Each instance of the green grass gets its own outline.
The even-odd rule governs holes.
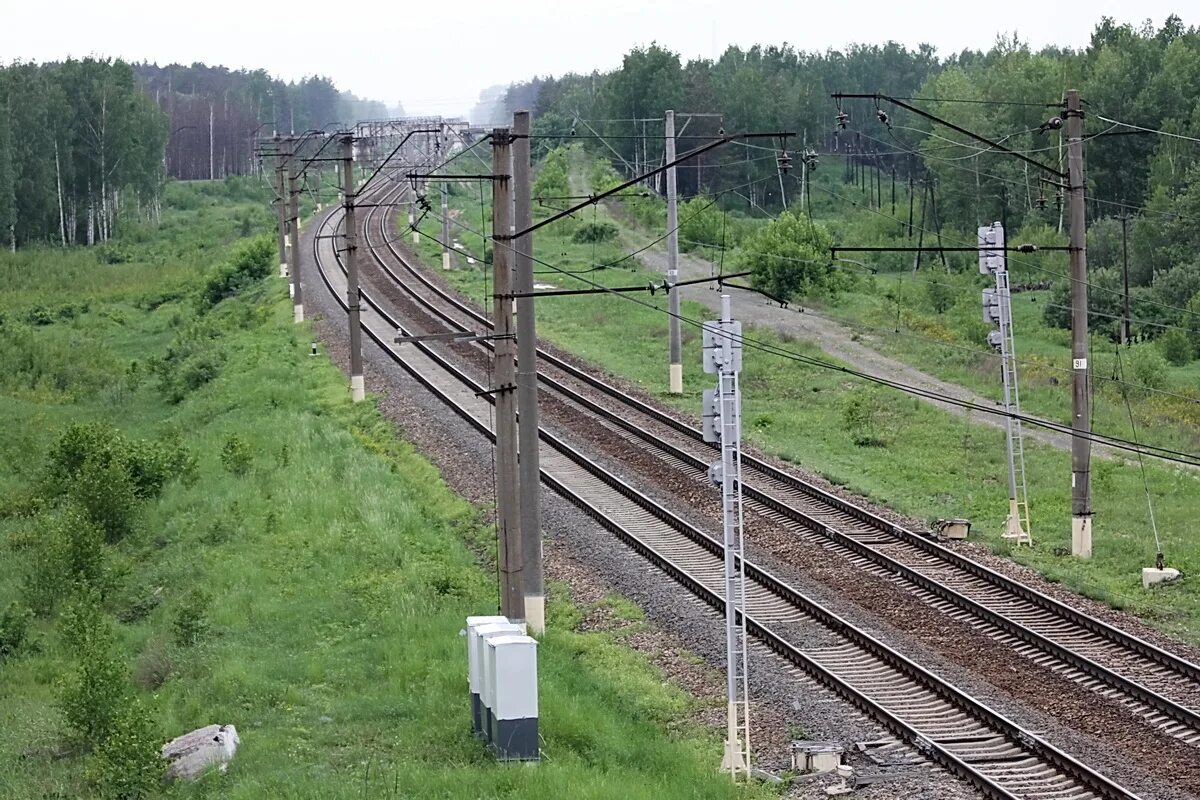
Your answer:
[[[1155,551],[1138,467],[1093,458],[1094,558],[1087,563],[1055,553],[1070,548],[1069,453],[1042,446],[1026,446],[1034,548],[1012,549],[999,535],[1008,510],[1002,431],[940,411],[917,399],[872,388],[846,375],[747,349],[742,376],[744,429],[748,440],[765,451],[818,472],[833,482],[906,514],[927,520],[961,516],[974,520],[973,537],[1081,593],[1135,613],[1164,630],[1200,644],[1200,592],[1192,580],[1146,592],[1140,586],[1140,568],[1153,564]],[[665,297],[646,294],[622,297],[607,294],[548,298],[537,304],[539,335],[644,389],[684,412],[698,416],[701,391],[713,382],[700,371],[699,334],[693,326],[684,325],[685,395],[677,398],[667,394]],[[1149,461],[1146,470],[1168,563],[1191,575],[1200,570],[1200,543],[1191,535],[1198,476]],[[605,261],[571,239],[576,220],[552,224],[535,234],[535,256],[558,267],[577,271]],[[961,362],[931,349],[917,358],[907,340],[898,339],[887,351],[984,391],[983,374],[967,380],[975,355]],[[847,404],[856,398],[875,410],[874,433],[884,446],[858,446],[844,424]],[[487,297],[489,271],[460,262],[446,278],[477,301]],[[642,285],[662,277],[642,270],[606,269],[586,274],[588,279],[604,285]],[[820,350],[803,342],[784,340],[772,332],[751,329],[749,336],[797,353],[826,358]],[[479,231],[480,204],[477,192],[454,194],[452,205]],[[844,298],[836,308],[886,308],[886,300],[864,292]],[[440,246],[424,236],[418,250],[428,264],[440,264]],[[557,286],[579,288],[583,281],[552,272],[535,277]],[[1031,383],[1025,393],[1038,414],[1040,399],[1056,393]],[[711,311],[684,301],[682,314],[693,319],[709,319]],[[471,253],[481,253],[481,241],[459,230],[457,235]],[[1032,316],[1029,297],[1018,297],[1019,320]],[[426,218],[421,230],[439,237],[437,222]],[[596,219],[615,221],[601,209]]]
[[[737,793],[715,770],[720,747],[717,735],[688,722],[698,704],[624,643],[622,633],[579,633],[574,628],[588,610],[572,604],[564,588],[553,586],[548,631],[540,647],[541,728],[546,759],[534,768],[497,765],[468,733],[463,617],[495,608],[494,578],[476,554],[494,552],[494,533],[369,403],[351,405],[343,377],[326,359],[309,357],[307,330],[293,325],[285,283],[270,277],[202,315],[193,299],[194,289],[241,231],[237,212],[201,233],[208,256],[156,264],[147,255],[163,244],[153,236],[131,246],[127,263],[100,266],[87,252],[20,254],[18,263],[38,265],[38,276],[20,279],[25,302],[80,303],[92,284],[90,270],[108,269],[105,293],[68,319],[29,328],[33,342],[50,341],[69,362],[58,384],[26,375],[1,385],[0,496],[10,501],[34,490],[47,448],[71,421],[107,421],[134,438],[176,437],[199,457],[195,482],[169,484],[161,497],[144,505],[135,533],[107,550],[118,584],[106,602],[131,667],[170,666],[164,684],[137,692],[151,706],[161,739],[213,722],[237,724],[243,743],[228,773],[166,791],[172,797],[264,798],[716,798],[762,795],[765,790]],[[54,684],[75,664],[51,619],[38,619],[31,644],[0,666],[0,798],[89,797],[80,754],[56,757],[64,737]],[[128,365],[157,356],[202,316],[210,347],[224,358],[218,376],[172,405],[149,374]],[[0,609],[22,596],[23,561],[16,546],[31,524],[8,504],[0,520]],[[207,632],[194,647],[173,642],[172,621],[198,585],[212,593]],[[233,435],[249,446],[250,469],[238,476],[224,466],[219,455]],[[620,619],[637,617],[623,600],[609,600]],[[172,296],[151,308],[141,301],[148,294]]]

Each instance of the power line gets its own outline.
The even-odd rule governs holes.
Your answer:
[[[899,218],[878,210],[860,204],[852,198],[848,198],[820,185],[815,185],[816,189],[845,202],[898,223],[903,222]],[[1200,312],[1142,297],[1136,298],[1136,302],[1179,312],[1192,316],[1200,317]],[[1029,260],[1010,256],[1009,261],[1025,265],[1037,271],[1066,280],[1071,280],[1069,275],[1049,269]],[[1106,287],[1090,282],[1084,282],[1090,289],[1123,297],[1123,291]],[[975,244],[943,233],[943,237],[949,241],[965,246]],[[932,234],[937,232],[914,225],[914,228]]]
[[[743,335],[738,339],[742,344],[764,352],[811,366],[840,372],[873,383],[940,403],[996,416],[1006,417],[1062,434],[1073,434],[1072,426],[1022,414],[1011,414],[1005,411],[954,398],[897,381],[868,374],[855,369],[799,353]],[[1093,430],[1082,434],[1086,439],[1126,452],[1147,454],[1162,460],[1193,466],[1200,466],[1200,456],[1155,445],[1139,444],[1119,437],[1098,433]],[[643,306],[656,312],[670,315],[670,312],[636,296],[609,287],[538,258],[534,257],[535,262],[552,270],[585,283],[603,292]],[[681,321],[697,328],[703,328],[704,322],[680,314],[675,316]],[[511,247],[507,242],[497,242],[498,246]]]
[[[1200,143],[1200,138],[1165,131],[1141,126],[1108,118],[1099,114],[1094,114],[1098,119],[1117,125],[1135,130],[1162,136],[1172,138],[1179,139],[1196,143]]]

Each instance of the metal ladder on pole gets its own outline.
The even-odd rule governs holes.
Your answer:
[[[729,295],[722,295],[722,320],[704,325],[705,371],[718,373],[717,391],[706,390],[704,404],[705,440],[720,442],[721,459],[710,467],[710,478],[722,488],[727,679],[727,737],[721,769],[729,772],[733,781],[751,776],[750,715],[748,688],[748,641],[745,612],[745,574],[740,442],[741,425],[740,389],[738,379],[741,363],[741,325],[731,319]]]
[[[1001,314],[1000,327],[1002,346],[1001,354],[1004,389],[1005,409],[1008,414],[1008,428],[1010,467],[1015,498],[1010,513],[1013,517],[1006,532],[1020,543],[1031,544],[1028,504],[1028,494],[1022,429],[1015,347],[1011,308],[1011,295],[1007,269],[1000,269],[996,273],[997,287],[1001,304]]]
[[[1004,229],[1000,222],[989,225],[978,230],[980,273],[994,275],[996,289],[983,291],[984,321],[998,325],[999,329],[988,334],[988,343],[1000,351],[1006,430],[1006,446],[1008,465],[1009,512],[1002,537],[1020,544],[1031,544],[1031,532],[1028,507],[1028,493],[1020,408],[1014,332]]]

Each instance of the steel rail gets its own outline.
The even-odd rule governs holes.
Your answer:
[[[836,546],[870,562],[1055,659],[1063,665],[1119,691],[1143,705],[1153,722],[1189,743],[1200,744],[1200,712],[1175,701],[1080,652],[1053,639],[881,551],[878,542],[868,544],[744,481],[746,496],[776,514],[830,540]],[[748,454],[743,454],[743,466],[788,489],[813,499],[903,543],[1039,609],[1043,613],[1137,655],[1141,660],[1171,671],[1195,685],[1196,697],[1200,698],[1200,667],[964,556]],[[648,449],[665,451],[704,475],[709,464],[626,419],[626,415],[604,408],[541,371],[540,382],[647,443]],[[587,373],[539,347],[539,358],[582,382],[708,448],[698,430]],[[391,245],[385,236],[384,243],[395,259],[428,290],[482,327],[484,333],[491,326],[487,319],[428,279]],[[380,267],[413,299],[454,329],[471,330],[419,295],[376,255]],[[1059,631],[1060,637],[1071,638],[1072,630]],[[1056,619],[1043,620],[1043,625],[1056,623]]]
[[[867,712],[899,736],[947,768],[965,778],[992,797],[1007,798],[1050,796],[1133,798],[1133,794],[902,656],[747,561],[745,568],[757,585],[851,642],[862,651],[920,685],[937,698],[956,705],[975,720],[998,732],[1008,741],[999,758],[981,755],[997,748],[992,740],[977,742],[983,750],[956,754],[952,745],[964,749],[962,740],[952,738],[951,746],[931,738],[794,645],[748,614],[747,626],[759,640]],[[539,431],[544,442],[650,514],[708,551],[715,564],[722,545],[616,478],[592,460],[570,448],[547,431]],[[543,470],[543,477],[557,490],[710,605],[722,608],[722,599],[687,569],[619,525],[613,518]],[[405,360],[367,326],[368,335],[401,366],[490,438],[487,428]],[[491,398],[477,383],[422,341],[414,344],[429,359],[490,402]],[[343,308],[345,304],[321,265],[319,238],[313,237],[314,262],[327,288]],[[1027,762],[1032,755],[1076,783],[1076,787],[1064,786],[1057,776],[1048,776]],[[386,322],[405,335],[410,333],[364,292],[362,297]],[[1005,781],[1024,788],[1015,792],[1004,786]],[[338,212],[335,208],[322,223],[323,228]],[[984,762],[993,768],[993,776],[985,773]]]

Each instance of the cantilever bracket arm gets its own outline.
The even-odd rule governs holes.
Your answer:
[[[1059,171],[1037,161],[1017,151],[1011,150],[1003,145],[893,97],[879,93],[848,93],[836,92],[831,94],[831,98],[838,100],[845,99],[871,99],[877,102],[882,100],[909,111],[936,123],[944,126],[986,145],[991,149],[1013,156],[1039,169],[1065,180],[1070,180],[1067,173]]]

